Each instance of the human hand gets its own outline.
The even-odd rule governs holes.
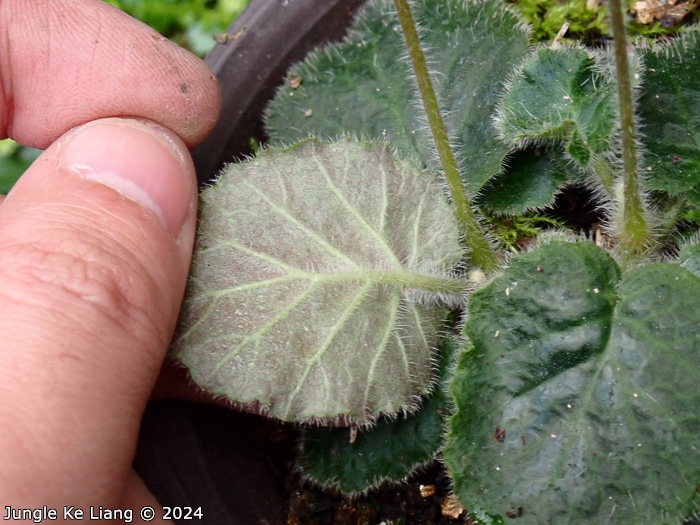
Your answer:
[[[157,377],[176,322],[187,276],[195,228],[197,182],[187,148],[201,142],[214,126],[221,104],[215,79],[203,63],[138,22],[98,0],[4,0],[0,4],[0,138],[8,136],[23,144],[46,149],[0,205],[0,502],[13,508],[62,507],[138,508],[156,503],[131,467],[141,415]]]

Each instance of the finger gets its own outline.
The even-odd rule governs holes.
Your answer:
[[[193,166],[184,144],[173,134],[150,122],[109,118],[84,125],[59,139],[32,165],[0,206],[0,365],[0,466],[0,500],[20,503],[88,505],[114,505],[128,478],[141,416],[173,332],[186,281],[195,228],[196,184]],[[33,501],[39,493],[43,502]]]
[[[163,509],[155,498],[150,492],[143,481],[133,469],[131,469],[121,501],[118,505],[118,509],[130,509],[135,512],[130,518],[130,523],[139,524],[156,524],[161,523],[170,524],[174,523],[169,519],[163,519],[165,513]],[[144,518],[152,515],[146,513],[152,510],[154,518],[150,520]]]
[[[177,133],[189,147],[201,142],[215,124],[220,108],[220,95],[215,77],[201,60],[167,40],[152,29],[99,0],[54,0],[47,2],[32,0],[2,0],[0,4],[0,87],[0,138],[8,136],[26,145],[43,149],[72,127],[99,118],[114,116],[134,116],[152,120]]]

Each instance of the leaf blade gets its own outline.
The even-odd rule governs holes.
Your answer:
[[[467,330],[476,350],[462,357],[452,386],[459,412],[452,420],[445,457],[453,473],[457,495],[469,504],[502,514],[514,508],[523,507],[522,523],[583,522],[632,523],[677,523],[687,516],[700,473],[698,453],[693,444],[700,421],[697,414],[697,382],[700,377],[700,324],[694,310],[700,279],[674,264],[656,264],[638,268],[622,276],[610,257],[594,245],[554,243],[524,255],[504,276],[473,296]],[[495,428],[503,429],[506,436],[502,443],[491,439]],[[520,283],[507,296],[503,290],[514,282]]]
[[[559,48],[539,47],[527,58],[513,76],[506,92],[499,104],[496,124],[501,138],[514,147],[532,143],[537,144],[549,142],[563,143],[570,157],[582,169],[588,168],[593,157],[610,151],[610,144],[616,124],[614,105],[615,86],[611,79],[597,72],[595,59],[584,47],[565,47]]]
[[[274,143],[289,143],[311,135],[323,140],[333,139],[350,134],[363,138],[387,140],[406,158],[412,158],[423,167],[439,172],[434,156],[433,139],[425,124],[425,117],[409,64],[404,59],[406,52],[398,21],[389,1],[373,2],[362,12],[346,42],[314,54],[292,72],[288,77],[304,79],[299,88],[282,88],[268,110],[266,125]],[[414,15],[419,25],[421,39],[449,136],[457,152],[460,173],[468,191],[473,195],[492,177],[501,172],[501,163],[510,149],[499,141],[491,124],[491,117],[505,78],[528,50],[528,30],[517,16],[498,1],[466,2],[451,0],[424,0],[413,4]]]
[[[419,301],[422,295],[460,294],[466,285],[448,275],[463,255],[453,214],[433,179],[418,174],[409,164],[395,160],[386,146],[345,141],[327,146],[310,139],[285,151],[269,150],[250,163],[232,166],[219,182],[202,194],[200,226],[190,283],[173,355],[190,368],[193,379],[204,388],[240,403],[263,403],[275,416],[287,420],[328,420],[340,416],[368,423],[378,415],[412,407],[416,397],[429,388],[431,377],[431,350],[436,347],[445,310],[431,302]]]
[[[689,190],[700,183],[700,138],[697,134],[698,125],[696,108],[700,99],[700,85],[696,68],[700,54],[700,40],[697,28],[682,32],[681,37],[671,43],[641,50],[642,59],[646,67],[642,93],[639,100],[638,109],[643,125],[644,136],[643,141],[647,151],[644,159],[647,166],[646,183],[649,188],[675,194]]]

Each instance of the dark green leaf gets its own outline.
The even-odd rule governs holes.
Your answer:
[[[646,68],[643,85],[643,92],[639,100],[638,111],[643,123],[644,143],[646,147],[645,162],[649,169],[646,173],[647,185],[652,189],[665,191],[674,194],[686,191],[700,183],[700,41],[698,29],[692,29],[682,34],[680,38],[666,44],[642,51],[642,59]]]
[[[471,298],[466,332],[475,348],[461,357],[452,386],[458,412],[452,419],[445,458],[453,475],[456,493],[465,505],[501,514],[523,507],[520,523],[565,523],[678,524],[689,514],[700,477],[700,451],[698,446],[700,391],[700,313],[697,308],[700,280],[676,264],[655,264],[635,269],[621,277],[617,265],[604,251],[589,243],[573,244],[553,242],[514,260],[511,268]],[[504,439],[493,439],[497,428]]]
[[[522,214],[530,210],[545,207],[551,204],[558,189],[562,185],[568,180],[567,171],[553,161],[552,153],[544,150],[530,149],[515,153],[508,158],[507,162],[508,168],[506,172],[497,176],[489,181],[483,188],[477,199],[477,204],[496,214]]]
[[[616,90],[614,83],[607,77],[597,72],[594,58],[583,47],[562,47],[556,48],[540,47],[528,58],[513,77],[506,93],[498,108],[497,127],[502,138],[513,146],[535,143],[562,142],[570,156],[582,169],[588,167],[592,157],[611,151],[611,140],[616,124],[614,105]]]
[[[349,135],[388,140],[403,156],[412,158],[433,170],[438,170],[434,157],[434,147],[417,90],[398,21],[391,1],[372,2],[359,17],[347,42],[315,54],[291,73],[285,86],[278,94],[268,113],[267,124],[273,141],[289,143],[311,135],[324,139]],[[460,157],[460,171],[469,189],[474,193],[490,178],[501,171],[501,162],[509,149],[496,139],[491,123],[491,117],[505,78],[527,51],[527,33],[518,18],[499,1],[469,2],[454,0],[422,0],[414,3],[414,15],[422,29],[421,36],[438,98],[442,107],[446,126]],[[301,79],[300,87],[294,89],[291,84],[293,79]]]

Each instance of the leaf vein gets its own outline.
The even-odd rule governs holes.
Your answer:
[[[331,192],[335,195],[344,208],[353,216],[361,227],[368,232],[370,236],[374,238],[385,253],[387,259],[394,262],[395,266],[401,268],[401,263],[397,258],[392,248],[387,242],[385,238],[378,234],[378,232],[372,225],[368,224],[364,217],[350,204],[332,179],[325,166],[314,156],[314,160],[325,179]]]
[[[373,286],[372,283],[366,283],[357,293],[356,297],[345,308],[342,315],[330,331],[324,342],[318,349],[315,354],[308,359],[303,373],[294,391],[289,395],[287,403],[287,411],[291,410],[294,401],[301,391],[311,371],[317,363],[319,363],[330,347],[333,341],[341,331],[351,316],[356,312],[359,305],[366,297]]]
[[[288,210],[279,206],[275,203],[264,193],[254,185],[246,181],[245,184],[262,198],[270,207],[276,213],[289,222],[293,224],[311,240],[326,250],[329,255],[336,257],[355,267],[359,267],[359,264],[351,259],[345,254],[329,243],[321,236],[316,232],[288,213]]]

